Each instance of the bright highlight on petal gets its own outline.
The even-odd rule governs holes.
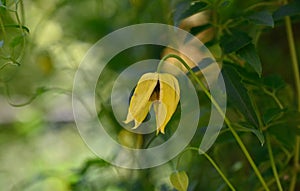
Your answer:
[[[160,103],[156,112],[157,134],[159,130],[162,133],[164,133],[164,129],[174,113],[177,107],[179,100],[180,96],[180,92],[179,85],[177,79],[173,76],[169,74],[161,74],[160,76],[159,74],[160,92],[159,101]]]
[[[157,134],[160,132],[164,134],[165,127],[171,118],[175,111],[177,107],[180,97],[180,91],[179,84],[177,80],[173,75],[165,73],[146,73],[139,80],[132,97],[130,101],[127,117],[124,123],[129,123],[134,120],[134,125],[133,129],[137,128],[143,121],[146,117],[152,105],[153,105],[156,118]]]

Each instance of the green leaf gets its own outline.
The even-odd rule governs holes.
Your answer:
[[[220,8],[225,7],[229,7],[233,2],[233,0],[224,0],[224,1],[220,3],[219,7],[222,7]]]
[[[277,119],[276,124],[282,124],[287,125],[291,127],[293,126],[295,127],[299,126],[300,122],[300,112],[293,110],[289,110],[282,113],[284,114],[280,116],[280,120],[278,120]]]
[[[285,110],[286,112],[286,109],[274,108],[270,108],[272,109],[268,109],[263,115],[263,120],[265,125],[266,123],[266,125],[273,121],[273,120],[277,119],[282,115]]]
[[[260,59],[256,51],[255,46],[251,43],[249,44],[237,51],[237,54],[249,64],[255,71],[260,77],[262,73],[262,68]]]
[[[0,5],[1,7],[5,7],[6,5],[6,0],[0,0]]]
[[[48,91],[49,91],[49,89],[45,87],[41,86],[43,87],[38,87],[36,90],[36,94],[39,95],[40,95]]]
[[[170,176],[170,180],[174,188],[178,190],[179,191],[187,191],[188,186],[189,182],[188,176],[187,175],[185,171],[179,171],[172,173]]]
[[[199,1],[193,2],[189,2],[185,1],[176,5],[176,8],[174,14],[174,22],[175,26],[178,26],[181,20],[191,16],[195,14],[205,10],[209,8],[209,5],[205,2]]]
[[[224,53],[226,54],[231,53],[237,51],[242,48],[251,43],[252,39],[252,38],[247,35],[246,33],[239,31],[235,31],[234,33],[233,31],[231,35],[227,34],[226,34],[221,37],[221,40],[220,45],[223,50]]]
[[[199,25],[201,26],[192,27],[190,31],[191,34],[196,35],[201,32],[202,32],[207,29],[211,27],[212,27],[212,25],[208,23],[209,24]]]
[[[9,46],[13,48],[22,43],[24,38],[24,36],[22,35],[18,36],[17,36],[12,39],[9,44]]]
[[[270,88],[275,91],[276,91],[282,88],[286,85],[284,81],[280,76],[276,75],[269,75],[271,76],[267,76],[263,78],[263,84],[269,88]]]
[[[263,114],[263,120],[266,126],[268,124],[274,120],[279,118],[286,109],[274,108],[270,108],[272,109],[269,109],[265,112]]]
[[[263,133],[257,129],[256,129],[251,125],[250,124],[245,122],[240,122],[242,123],[234,124],[233,124],[235,128],[237,131],[246,132],[250,132],[252,133],[257,137],[261,144],[263,146],[265,142],[265,139]]]
[[[110,164],[105,161],[101,159],[96,158],[94,159],[88,159],[79,170],[78,173],[81,175],[85,174],[89,169],[89,168],[93,167],[93,166],[98,168],[102,167],[109,166],[109,165]]]
[[[213,26],[210,24],[204,24],[204,25],[193,27],[191,28],[190,32],[191,34],[196,36],[198,34],[211,27]],[[189,42],[191,40],[192,36],[188,35],[187,36],[184,42],[185,43]]]
[[[296,137],[299,133],[299,129],[298,127],[300,123],[300,112],[298,112],[294,110],[283,111],[282,114],[275,121],[274,119],[274,123],[269,126],[267,130],[272,135],[287,148],[292,149],[293,149],[295,145],[295,141]]]
[[[275,125],[268,128],[268,132],[272,135],[281,143],[287,148],[292,149],[294,148],[296,140],[297,128],[290,126],[286,124],[282,124],[280,125]]]
[[[257,12],[247,17],[249,20],[249,21],[254,23],[254,24],[267,26],[274,27],[274,21],[271,13],[267,11],[260,11],[262,12]]]
[[[286,16],[290,16],[299,15],[300,13],[300,2],[295,1],[293,2],[292,2],[288,4],[282,6],[277,10],[274,12],[273,17],[275,21],[281,20],[282,19]]]
[[[3,26],[6,28],[15,28],[20,29],[21,28],[27,32],[27,33],[31,33],[30,32],[29,28],[23,25],[19,26],[21,25],[11,24],[7,24]]]
[[[226,92],[228,97],[228,101],[236,108],[238,109],[240,113],[244,115],[247,120],[253,125],[257,127],[258,125],[258,121],[252,104],[246,88],[245,88],[243,83],[241,82],[241,78],[239,74],[235,68],[230,64],[228,63],[224,63],[222,70],[222,74],[226,85]]]

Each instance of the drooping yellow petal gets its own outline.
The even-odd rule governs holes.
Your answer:
[[[175,111],[177,107],[179,101],[180,95],[180,91],[179,84],[177,80],[173,75],[165,73],[161,74],[159,74],[159,78],[160,88],[159,92],[160,92],[159,98],[158,102],[154,103],[154,107],[156,118],[157,129],[157,133],[160,132],[164,134],[164,131],[165,127],[171,118]]]
[[[131,100],[129,106],[127,117],[124,123],[128,123],[132,121],[136,122],[133,128],[137,128],[143,121],[146,117],[149,111],[151,104],[150,98],[158,82],[158,73],[145,73],[140,79],[131,98]]]

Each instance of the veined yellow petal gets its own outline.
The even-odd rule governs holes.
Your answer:
[[[135,113],[134,117],[133,115],[129,110],[128,113],[126,120],[122,122],[124,122],[126,124],[131,123],[129,122],[134,121],[134,127],[132,127],[132,129],[136,129],[143,121],[146,117],[150,109],[151,103],[150,101],[146,103],[140,112],[135,112]],[[130,108],[129,109],[130,111]]]
[[[180,91],[179,84],[177,80],[173,75],[164,73],[159,75],[160,90],[159,101],[154,106],[156,117],[157,129],[157,133],[160,132],[164,134],[164,131],[165,127],[171,118],[175,111],[177,107],[179,101],[180,95]]]
[[[167,108],[166,108],[164,103],[161,103],[163,102],[159,100],[154,102],[153,101],[153,106],[156,118],[156,126],[157,130],[156,134],[158,134],[160,132],[164,134],[164,131],[160,131],[161,128],[164,124],[167,117]],[[165,125],[166,126],[167,122]]]
[[[151,104],[150,98],[158,82],[158,73],[146,73],[139,80],[132,97],[129,106],[127,117],[124,123],[128,123],[134,120],[135,124],[133,128],[137,128],[142,122],[146,117],[149,111]]]

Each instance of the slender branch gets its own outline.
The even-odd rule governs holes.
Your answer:
[[[270,160],[271,166],[277,186],[279,191],[283,191],[283,190],[278,173],[276,168],[276,164],[275,163],[272,149],[271,144],[270,136],[267,132],[266,137],[267,148]],[[278,98],[276,97],[275,92],[271,92],[269,91],[265,88],[263,88],[263,91],[267,94],[273,98],[281,110],[282,109],[284,108],[282,104]]]
[[[270,191],[265,181],[253,160],[244,144],[241,139],[237,133],[234,129],[229,120],[225,115],[225,114],[219,105],[214,98],[215,97],[212,97],[210,93],[204,84],[197,76],[183,59],[177,55],[173,54],[169,54],[165,56],[164,56],[157,67],[161,67],[162,63],[169,58],[175,58],[181,62],[202,89],[206,95],[210,100],[217,110],[222,117],[223,117],[226,124],[230,130],[237,142],[253,169],[257,177],[261,183],[265,190]]]
[[[23,35],[22,25],[21,20],[18,13],[18,3],[20,2],[16,2],[15,5],[15,16],[20,29],[20,30],[22,33]]]
[[[7,36],[6,31],[4,25],[4,23],[1,16],[0,17],[0,24],[1,30],[3,33],[4,38],[6,41]]]
[[[41,87],[36,89],[36,91],[29,99],[22,103],[14,103],[12,102],[10,92],[7,84],[6,83],[5,88],[6,94],[8,98],[8,102],[11,106],[16,107],[22,107],[28,105],[34,101],[37,98],[41,95],[49,91],[53,91],[53,90],[60,93],[65,94],[69,94],[69,91],[61,88],[55,87],[51,88],[47,88]]]
[[[276,92],[271,92],[269,91],[265,88],[263,88],[264,93],[265,93],[273,98],[276,103],[279,107],[281,109],[285,108],[284,107],[280,101],[277,97],[275,93]]]
[[[286,170],[281,171],[279,175],[279,178],[282,178],[288,173],[289,169],[284,169]],[[270,186],[276,182],[274,181],[276,181],[274,177],[272,178],[269,180],[268,179],[267,185]],[[263,189],[264,188],[260,188],[256,191],[262,191]]]
[[[202,151],[198,148],[194,147],[187,147],[181,154],[178,158],[176,166],[176,169],[178,169],[180,161],[183,155],[186,151],[191,150],[199,152],[200,151],[206,158],[214,167],[225,182],[232,191],[235,191],[236,189],[234,187],[227,178],[219,167],[211,157],[206,153]]]
[[[271,165],[273,172],[278,188],[279,191],[283,191],[282,185],[281,184],[280,179],[278,175],[277,168],[276,170],[276,165],[274,159],[271,145],[270,141],[270,137],[267,133],[266,137],[266,141],[269,155]]]
[[[24,31],[22,27],[23,25],[21,21],[20,17],[18,13],[18,3],[20,3],[21,1],[21,5],[22,7],[22,0],[15,3],[15,15],[17,22],[19,26],[19,28],[22,34],[22,43],[20,52],[19,57],[20,61],[25,53],[25,48],[26,38],[25,40],[26,33],[24,33]]]
[[[300,110],[300,85],[299,68],[296,51],[294,37],[293,33],[291,20],[289,16],[285,16],[285,20],[287,37],[292,61],[292,65],[294,78],[295,82],[295,86],[297,94],[297,108],[299,112]],[[296,136],[295,154],[293,163],[294,165],[294,169],[295,169],[292,174],[292,177],[289,190],[294,191],[296,186],[298,170],[299,170],[299,159],[300,141],[300,137]],[[284,3],[286,4],[289,2],[286,0],[284,0]]]
[[[148,142],[144,147],[144,149],[147,149],[156,138],[158,136],[154,135],[153,135]]]

